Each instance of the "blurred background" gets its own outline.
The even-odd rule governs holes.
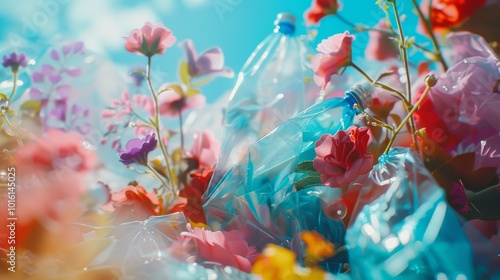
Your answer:
[[[115,63],[124,80],[128,82],[126,75],[132,65],[145,65],[145,57],[125,52],[123,36],[129,35],[131,30],[142,27],[143,22],[162,23],[173,31],[179,42],[189,38],[193,40],[198,52],[217,46],[222,48],[227,66],[238,72],[255,47],[273,30],[273,22],[279,12],[291,12],[297,17],[297,35],[318,32],[310,46],[315,47],[317,43],[333,34],[349,30],[348,26],[335,17],[327,17],[321,21],[321,27],[306,27],[303,14],[312,5],[310,0],[285,1],[281,0],[150,0],[144,1],[122,0],[18,0],[4,2],[0,11],[0,52],[23,51],[36,60],[50,47],[69,40],[80,40],[84,42],[87,51],[104,57]],[[362,22],[369,25],[374,25],[385,15],[372,0],[360,0],[354,5],[342,5],[341,14],[352,22]],[[153,69],[161,74],[162,78],[171,81],[176,80],[178,63],[185,54],[175,45],[160,57],[155,57]],[[235,79],[218,79],[205,88],[208,102],[212,102],[225,91],[230,90],[235,83]],[[368,38],[367,33],[358,33],[353,46],[354,57],[362,57]],[[413,16],[407,19],[414,25],[417,18]],[[406,2],[401,2],[402,9],[406,9]]]

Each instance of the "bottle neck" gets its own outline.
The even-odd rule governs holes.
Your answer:
[[[372,101],[371,92],[372,94],[372,88],[371,84],[365,83],[361,84],[358,84],[352,88],[345,92],[345,98],[348,103],[352,106],[357,103],[362,109],[366,109],[367,107],[371,105]]]
[[[295,29],[296,19],[294,15],[289,13],[279,13],[274,23],[275,27],[274,32],[277,33],[281,33],[285,35],[290,36],[295,32]]]

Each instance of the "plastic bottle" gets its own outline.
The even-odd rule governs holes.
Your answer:
[[[305,50],[303,43],[294,35],[295,29],[295,18],[292,14],[279,13],[276,20],[274,32],[258,45],[246,62],[239,73],[237,82],[231,93],[228,107],[225,117],[225,136],[222,143],[221,155],[214,178],[218,178],[238,161],[250,145],[271,131],[276,127],[305,108],[305,70],[303,66]]]

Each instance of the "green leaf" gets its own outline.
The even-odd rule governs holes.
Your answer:
[[[191,88],[193,89],[188,89],[185,94],[185,97],[191,97],[193,96],[201,93],[201,91],[197,89]]]
[[[31,111],[40,112],[41,106],[41,101],[37,100],[29,100],[22,104],[20,108],[22,110]]]
[[[321,181],[321,177],[319,176],[307,176],[296,181],[294,185],[297,191],[298,190],[299,190],[311,187],[318,186],[323,186],[323,184]]]
[[[0,92],[0,101],[3,100],[8,100],[8,98],[4,93]]]
[[[199,87],[204,85],[212,81],[212,78],[206,78],[204,79],[192,84],[193,87]]]
[[[416,37],[411,37],[407,39],[405,43],[406,43],[406,49],[408,49],[414,44],[415,38]]]
[[[305,173],[312,176],[320,176],[320,175],[316,170],[313,165],[313,161],[311,160],[306,160],[308,161],[304,161],[298,164],[295,170],[297,172],[301,173]]]
[[[181,60],[179,67],[179,76],[182,83],[186,85],[190,83],[190,80],[191,78],[189,74],[189,67],[186,61],[185,60]]]
[[[171,84],[173,85],[169,85],[168,88],[174,91],[178,94],[182,96],[185,96],[184,90],[183,90],[181,85],[177,84]]]

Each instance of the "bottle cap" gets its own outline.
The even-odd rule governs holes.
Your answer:
[[[372,99],[371,95],[373,88],[372,84],[367,82],[363,82],[363,83],[358,84],[346,92],[346,95],[350,94],[351,95],[355,98],[358,105],[365,109],[372,104]]]
[[[274,23],[276,27],[274,31],[275,33],[279,32],[286,35],[290,35],[294,33],[295,30],[296,18],[293,14],[289,13],[279,13]]]

